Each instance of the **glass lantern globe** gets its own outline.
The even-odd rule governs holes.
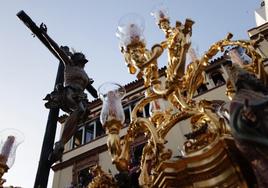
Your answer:
[[[19,144],[20,145],[24,140],[24,135],[19,131],[15,129],[5,129],[0,132],[0,163],[5,164],[10,168],[11,168],[14,163],[16,154],[16,150]]]
[[[123,125],[125,118],[125,117],[121,101],[124,96],[126,92],[124,88],[120,85],[116,83],[107,82],[107,83],[102,84],[98,89],[99,94],[100,98],[103,102],[102,110],[101,111],[100,120],[103,126],[107,121],[115,120],[120,121]]]
[[[151,12],[151,14],[154,18],[156,22],[156,24],[159,24],[160,21],[164,19],[169,20],[168,10],[166,6],[163,4],[158,4],[160,5],[156,5]]]
[[[122,17],[119,21],[118,28],[117,26],[116,36],[119,38],[120,42],[120,46],[125,47],[130,44],[139,42],[144,41],[144,37],[143,34],[145,25],[144,23],[144,19],[139,15],[134,13],[130,13]]]

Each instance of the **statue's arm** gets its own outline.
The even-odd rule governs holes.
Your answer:
[[[94,98],[98,98],[98,94],[96,89],[93,87],[91,83],[89,83],[86,87],[86,89]]]
[[[64,52],[63,48],[59,47],[57,43],[47,34],[45,25],[40,24],[42,25],[40,27],[42,31],[42,34],[47,42],[51,49],[54,53],[55,56],[66,65],[71,64],[71,61],[67,54]]]
[[[17,15],[22,22],[33,32],[34,36],[35,36],[48,48],[50,52],[66,65],[71,63],[71,61],[68,56],[69,55],[66,55],[64,51],[60,48],[56,42],[49,37],[47,33],[47,29],[46,25],[42,23],[39,28],[33,21],[24,11],[21,11],[17,13]]]

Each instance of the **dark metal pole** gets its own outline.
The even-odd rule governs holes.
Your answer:
[[[47,122],[46,129],[43,141],[38,168],[34,185],[34,188],[45,188],[47,187],[48,179],[50,171],[52,164],[48,159],[49,158],[49,154],[53,151],[53,149],[55,138],[57,122],[59,114],[59,108],[54,108],[56,109],[50,109]],[[62,62],[60,62],[58,68],[57,75],[55,83],[55,87],[58,84],[63,83],[64,76],[64,66]]]

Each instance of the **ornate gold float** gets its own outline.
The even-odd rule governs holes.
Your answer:
[[[157,10],[153,14],[160,29],[164,32],[166,40],[153,46],[151,50],[147,48],[143,35],[143,27],[140,20],[122,19],[119,24],[117,34],[121,43],[121,51],[124,56],[130,74],[137,74],[138,79],[144,79],[145,97],[138,102],[131,114],[132,120],[128,128],[127,134],[120,140],[119,134],[123,120],[118,118],[123,112],[119,104],[122,97],[118,95],[124,89],[119,86],[110,90],[105,93],[101,92],[101,96],[111,97],[110,101],[103,98],[105,107],[101,114],[102,122],[108,134],[108,148],[112,157],[112,161],[120,172],[128,171],[130,145],[140,133],[144,133],[148,139],[141,156],[139,183],[141,187],[249,187],[242,172],[239,152],[236,147],[228,125],[228,109],[224,108],[225,101],[217,100],[200,100],[193,97],[198,87],[205,82],[204,72],[205,68],[210,65],[210,61],[218,54],[225,55],[228,51],[233,63],[254,74],[267,85],[267,76],[264,70],[263,59],[255,49],[257,41],[232,40],[232,34],[228,33],[224,39],[213,44],[201,58],[196,57],[191,46],[192,26],[195,22],[187,18],[184,23],[177,21],[175,26],[171,27],[169,18],[164,10]],[[184,145],[185,156],[175,161],[171,159],[172,151],[165,146],[167,133],[175,126],[179,126],[179,122],[190,118],[192,131]],[[137,113],[148,104],[152,105],[161,103],[161,100],[169,103],[171,107],[166,109],[156,108],[149,118],[138,117]],[[167,51],[168,57],[165,80],[160,81],[157,61],[164,51]],[[242,47],[247,55],[251,58],[252,62],[246,65],[240,62],[232,48]],[[235,92],[234,86],[228,80],[226,93],[231,100]],[[191,53],[192,59],[190,64],[186,66],[186,53]],[[244,167],[249,164],[243,163]]]

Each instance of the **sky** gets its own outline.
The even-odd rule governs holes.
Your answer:
[[[164,35],[159,29],[150,13],[154,7],[161,3],[167,6],[172,25],[177,19],[183,22],[187,18],[194,20],[192,42],[199,55],[203,54],[213,43],[224,38],[228,32],[232,32],[235,39],[248,39],[247,31],[255,26],[254,10],[260,7],[260,1],[256,0],[165,0],[84,0],[77,1],[53,0],[39,1],[35,0],[0,0],[0,7],[0,115],[0,131],[9,128],[16,128],[24,134],[25,140],[18,148],[14,165],[4,176],[7,180],[6,185],[20,186],[26,188],[33,187],[36,173],[49,110],[45,108],[43,98],[53,90],[58,65],[58,61],[37,38],[32,36],[30,31],[16,16],[17,12],[24,10],[38,26],[43,22],[47,25],[49,35],[60,45],[66,45],[84,53],[89,60],[85,69],[89,76],[95,80],[93,86],[97,88],[104,82],[111,81],[124,85],[134,80],[135,76],[129,74],[122,55],[119,49],[119,42],[115,35],[118,22],[122,16],[132,13],[140,14],[144,19],[145,27],[144,35],[146,39],[148,50],[155,44],[164,40]],[[52,186],[53,172],[51,174],[48,187]],[[165,59],[160,63],[160,67],[165,65]],[[60,124],[57,133],[59,134]]]

